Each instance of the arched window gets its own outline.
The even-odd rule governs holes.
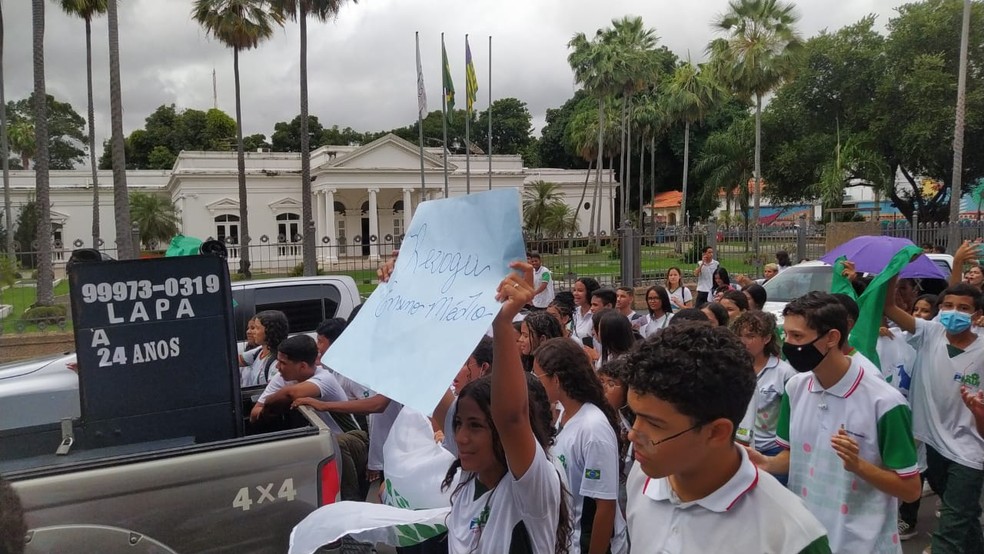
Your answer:
[[[300,216],[295,213],[283,213],[276,216],[278,231],[277,242],[288,246],[280,246],[278,249],[280,256],[296,256],[301,254],[301,247],[296,244],[301,241],[300,230]]]
[[[334,212],[342,214],[344,214],[347,210],[346,206],[341,202],[335,200],[334,205]]]
[[[216,235],[217,240],[234,245],[239,244],[239,227],[240,217],[236,215],[227,214],[225,215],[220,215],[214,218],[216,229]]]

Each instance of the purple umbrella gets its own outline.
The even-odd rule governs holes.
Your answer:
[[[859,236],[835,248],[820,259],[824,262],[833,265],[837,258],[844,256],[850,261],[854,262],[857,271],[867,273],[878,273],[886,267],[893,256],[905,247],[915,245],[909,239],[878,236]],[[907,278],[929,278],[948,279],[944,271],[923,253],[901,270],[900,277]]]

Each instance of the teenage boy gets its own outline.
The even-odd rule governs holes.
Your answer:
[[[981,290],[965,284],[955,284],[941,293],[938,321],[916,318],[890,301],[885,303],[884,314],[903,330],[912,334],[908,342],[916,351],[909,397],[913,407],[913,430],[915,437],[926,444],[928,465],[925,475],[931,486],[939,495],[942,503],[937,531],[933,534],[931,547],[934,554],[984,552],[979,517],[981,513],[980,500],[984,478],[984,441],[977,430],[974,414],[963,405],[961,386],[975,391],[981,387],[981,380],[984,375],[984,341],[974,332],[971,322],[981,315]],[[888,298],[894,298],[896,283],[895,279],[889,282]]]
[[[695,275],[697,278],[697,298],[694,307],[699,307],[708,302],[708,298],[714,287],[713,273],[717,270],[720,265],[718,261],[713,258],[714,254],[714,248],[709,246],[702,249],[702,257],[695,270]]]
[[[630,287],[621,286],[616,289],[616,296],[615,309],[620,313],[625,316],[634,324],[632,328],[638,328],[641,321],[644,316],[636,312],[632,307],[634,296],[634,290]]]
[[[627,484],[627,523],[633,554],[668,552],[685,554],[715,552],[830,553],[824,528],[796,497],[770,475],[757,469],[744,449],[735,444],[735,431],[752,397],[755,383],[752,361],[741,341],[727,329],[696,324],[672,325],[648,340],[626,358],[625,383],[628,387],[628,408],[622,415],[633,422],[629,434],[637,463],[632,467]]]
[[[807,507],[826,527],[833,552],[902,553],[897,525],[898,499],[913,501],[921,495],[916,452],[911,430],[911,415],[906,401],[898,391],[883,380],[877,367],[864,365],[857,359],[845,355],[843,350],[848,334],[848,313],[833,295],[823,292],[811,292],[789,303],[783,310],[785,339],[782,352],[797,374],[789,379],[781,402],[776,441],[787,450],[773,457],[751,454],[760,467],[774,474],[788,473],[789,489],[802,497]]]
[[[530,252],[527,256],[528,262],[534,270],[534,297],[531,303],[534,308],[539,309],[546,309],[553,300],[555,296],[554,284],[551,272],[548,268],[542,265],[541,255],[537,252]]]

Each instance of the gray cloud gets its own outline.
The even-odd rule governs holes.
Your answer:
[[[567,59],[566,42],[577,32],[591,33],[625,14],[640,15],[668,47],[682,57],[702,60],[707,42],[715,36],[709,23],[728,6],[726,0],[694,0],[687,2],[664,0],[474,0],[366,0],[344,7],[338,19],[328,23],[308,22],[309,45],[308,56],[310,111],[326,125],[350,126],[362,130],[380,130],[404,125],[416,118],[414,32],[419,30],[430,109],[440,108],[440,33],[444,31],[460,106],[464,103],[464,34],[468,32],[480,87],[478,102],[483,109],[487,102],[488,66],[488,36],[493,35],[493,98],[512,96],[528,102],[536,127],[542,126],[545,109],[561,105],[575,90]],[[232,51],[207,35],[189,16],[192,0],[119,0],[122,79],[126,133],[142,126],[144,118],[159,105],[173,103],[182,108],[207,108],[212,106],[212,69],[216,70],[219,108],[235,114]],[[257,49],[240,55],[244,132],[270,134],[276,121],[290,120],[299,112],[298,24],[289,23]],[[48,1],[46,6],[46,72],[48,93],[71,103],[80,114],[86,111],[84,23],[63,13],[57,3]],[[31,3],[21,0],[4,3],[6,97],[11,100],[25,97],[33,89]],[[884,26],[903,0],[799,0],[800,30],[805,37],[849,24],[873,12]],[[108,37],[104,16],[92,22],[97,141],[109,135]]]

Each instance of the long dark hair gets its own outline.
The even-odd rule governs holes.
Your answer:
[[[528,412],[534,437],[547,456],[555,438],[556,432],[552,424],[553,417],[551,405],[544,387],[538,378],[531,373],[525,373],[529,400]],[[508,465],[500,437],[491,414],[492,391],[491,376],[485,376],[467,384],[460,392],[458,398],[472,398],[481,410],[491,431],[494,455],[508,473]],[[556,531],[556,545],[555,554],[568,554],[572,529],[571,518],[566,497],[569,493],[561,480],[561,489],[558,524]],[[460,458],[456,458],[450,467],[441,485],[442,492],[448,490],[461,466]],[[459,492],[472,480],[478,477],[475,473],[457,485],[451,495],[452,505]],[[455,416],[452,426],[453,430],[460,426],[460,420]]]
[[[656,292],[659,298],[660,304],[660,308],[664,314],[671,313],[673,312],[673,307],[670,301],[667,289],[658,285],[648,288],[645,295],[647,308],[651,317],[657,317],[649,305],[649,296],[651,292]]]
[[[713,276],[718,276],[721,280],[724,285],[731,286],[731,282],[729,273],[726,268],[722,267],[718,267],[714,272],[712,276],[712,284],[714,283]]]
[[[575,281],[583,284],[586,290],[585,299],[586,303],[590,304],[591,296],[595,290],[599,289],[600,285],[596,279],[589,277],[581,277]]]
[[[277,359],[279,345],[288,337],[289,331],[289,324],[286,316],[283,312],[276,310],[265,310],[255,314],[252,319],[256,320],[263,326],[265,336],[264,345],[269,349],[269,355],[264,365],[264,374],[266,379],[269,380],[270,368]]]
[[[602,345],[601,358],[603,363],[616,356],[629,352],[636,343],[631,324],[625,316],[613,309],[606,308],[593,315],[593,321]]]
[[[617,440],[620,436],[620,427],[614,410],[607,402],[601,382],[596,375],[587,356],[582,349],[572,341],[563,339],[552,339],[543,343],[534,353],[535,360],[547,376],[553,375],[558,378],[561,389],[572,399],[583,404],[587,403],[592,404],[603,412],[611,425]]]
[[[563,337],[563,331],[560,324],[555,318],[544,311],[538,311],[528,314],[522,323],[525,323],[530,334],[530,355],[521,355],[523,366],[527,372],[532,372],[533,357],[532,353],[536,350],[538,346],[547,340],[558,337]]]

